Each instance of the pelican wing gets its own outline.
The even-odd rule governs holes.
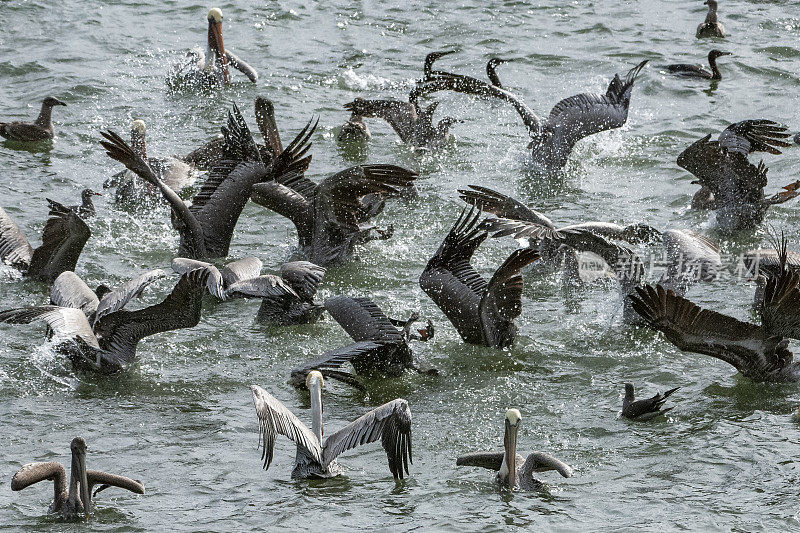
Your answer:
[[[18,471],[14,475],[11,482],[11,489],[14,491],[22,490],[33,484],[46,480],[55,482],[56,488],[56,492],[60,493],[66,490],[66,472],[64,466],[58,462],[35,462],[26,464]]]
[[[332,316],[356,342],[364,341],[387,342],[391,343],[402,342],[402,336],[397,328],[374,302],[368,298],[362,297],[339,296],[326,299],[324,304],[326,309]]]
[[[339,370],[344,365],[356,359],[379,356],[385,348],[384,344],[371,341],[361,341],[349,345],[324,352],[317,358],[307,362],[291,371],[291,381],[294,386],[301,386],[305,381],[307,374],[313,370],[319,370],[324,376],[342,381],[357,388],[361,388],[361,386],[353,375]]]
[[[258,79],[258,74],[255,69],[230,51],[226,49],[225,54],[229,65],[246,75],[250,81],[255,83]]]
[[[317,439],[313,432],[293,414],[278,400],[262,388],[256,385],[251,385],[254,404],[259,423],[259,444],[263,446],[262,460],[264,461],[264,470],[268,469],[273,459],[275,437],[277,433],[283,435],[291,440],[308,455],[321,464],[323,452]]]
[[[776,359],[775,351],[780,339],[768,338],[760,327],[713,311],[702,309],[690,301],[658,285],[654,287],[648,285],[636,289],[637,296],[630,296],[635,311],[642,316],[650,327],[662,332],[668,340],[682,350],[704,354],[720,359],[732,365],[745,375],[768,371],[782,362]]]
[[[475,466],[497,471],[501,468],[504,456],[504,451],[500,451],[496,452],[473,452],[459,456],[456,462],[456,466]]]
[[[768,277],[763,305],[761,309],[762,322],[765,329],[770,335],[800,339],[800,286],[800,274],[784,268],[782,275]]]
[[[362,116],[369,117],[377,117],[386,121],[398,135],[404,143],[408,143],[413,142],[415,126],[418,118],[417,113],[417,108],[413,103],[395,100],[388,99],[384,100],[362,100],[358,103],[369,111]],[[345,108],[350,109],[346,104]]]
[[[23,324],[28,324],[36,320],[43,320],[49,325],[57,339],[75,339],[79,338],[87,344],[97,349],[100,347],[86,316],[80,309],[48,305],[32,307],[12,309],[0,312],[0,323]]]
[[[467,203],[476,207],[484,212],[491,213],[499,217],[509,219],[534,222],[554,229],[554,226],[548,217],[529,208],[515,199],[488,188],[476,185],[467,185],[472,190],[459,190],[461,199]]]
[[[261,273],[263,265],[262,261],[255,257],[248,257],[229,263],[222,269],[221,274],[225,288],[235,283],[258,277]]]
[[[255,101],[255,112],[257,124],[266,144],[268,150],[273,158],[278,156],[283,151],[283,147],[274,114],[274,105],[269,99],[262,97],[257,97]]]
[[[90,289],[86,284],[78,275],[71,271],[65,271],[56,278],[51,288],[50,297],[50,303],[56,306],[80,309],[88,316],[96,311],[99,303],[99,300],[95,292]]]
[[[730,152],[737,152],[745,155],[759,151],[766,152],[777,155],[781,154],[780,148],[785,148],[792,145],[784,139],[789,137],[786,128],[773,121],[764,119],[742,121],[729,125],[719,136],[718,140],[720,147]]]
[[[103,317],[95,324],[95,332],[101,340],[103,348],[109,361],[123,367],[134,359],[137,345],[141,339],[158,333],[196,326],[200,321],[202,299],[209,276],[208,269],[198,269],[182,275],[172,292],[161,303],[135,311],[118,310]]]
[[[21,269],[27,269],[30,265],[33,254],[33,249],[23,233],[17,225],[10,217],[4,209],[0,207],[0,258],[6,263]]]
[[[140,297],[145,289],[151,284],[159,279],[166,277],[166,272],[161,269],[155,269],[144,273],[124,283],[104,296],[97,307],[95,322],[104,316],[124,308],[131,299]]]
[[[266,274],[232,284],[226,290],[226,298],[258,298],[299,300],[299,296],[294,291],[281,277],[269,274]]]
[[[562,234],[557,230],[549,226],[540,223],[534,222],[501,218],[489,218],[484,221],[483,225],[487,231],[492,233],[492,237],[495,238],[510,236],[515,239],[523,239],[528,240],[531,244],[537,242],[542,239],[559,239],[563,238]]]
[[[302,299],[309,301],[313,299],[317,292],[319,284],[322,282],[326,269],[313,263],[306,261],[296,261],[286,263],[281,266],[280,273],[281,277],[289,284]]]
[[[207,284],[208,293],[224,301],[225,298],[225,292],[223,278],[219,270],[213,265],[209,263],[192,259],[184,258],[174,258],[171,265],[174,272],[181,275],[185,274],[194,270],[202,268],[207,270],[209,274]]]
[[[82,251],[91,234],[89,227],[77,214],[67,207],[47,198],[50,208],[49,217],[44,228],[42,238],[42,245],[36,248],[33,252],[28,272],[28,276],[52,282],[61,272],[74,269]]]
[[[141,482],[127,477],[94,470],[86,470],[89,493],[91,493],[94,485],[101,485],[92,495],[93,498],[97,493],[110,487],[117,487],[139,494],[145,494],[145,488]]]
[[[323,448],[323,465],[326,466],[340,454],[357,446],[373,442],[380,438],[388,459],[390,471],[395,478],[403,479],[404,475],[409,473],[408,465],[412,460],[411,429],[412,416],[407,401],[403,399],[396,399],[372,410],[328,437]]]
[[[778,277],[782,271],[778,255],[774,249],[755,249],[747,252],[743,257],[743,261],[750,273],[757,274],[757,272],[763,272],[771,274]],[[788,251],[786,265],[791,270],[800,272],[800,252]]]
[[[255,203],[273,211],[282,216],[289,219],[296,227],[301,241],[312,239],[314,218],[312,204],[304,195],[291,187],[293,180],[300,175],[296,174],[292,176],[286,176],[278,180],[254,184],[251,190],[251,200]]]
[[[540,258],[539,252],[531,248],[522,248],[514,251],[498,269],[492,277],[485,293],[480,303],[480,311],[485,324],[495,323],[499,320],[506,321],[512,321],[522,313],[522,302],[523,278],[520,273],[522,268]]]
[[[667,267],[659,283],[667,289],[672,289],[679,295],[683,295],[690,286],[698,281],[713,281],[722,267],[719,246],[711,239],[703,235],[687,230],[670,229],[663,232],[663,243],[666,251]]]

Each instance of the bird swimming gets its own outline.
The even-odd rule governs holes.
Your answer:
[[[280,276],[269,274],[261,274],[263,263],[257,257],[248,257],[227,264],[221,271],[209,263],[185,258],[177,258],[173,260],[172,267],[175,272],[181,274],[199,268],[206,268],[210,273],[208,284],[209,293],[223,301],[240,298],[260,298],[262,302],[256,318],[257,322],[279,325],[307,324],[318,320],[324,311],[324,306],[314,300],[319,284],[324,277],[325,269],[306,261],[296,261],[283,264],[280,270]]]
[[[646,421],[663,414],[673,409],[675,407],[670,407],[666,409],[661,409],[668,397],[681,388],[678,387],[668,390],[663,394],[659,393],[648,399],[636,400],[634,385],[631,383],[625,383],[625,396],[623,400],[622,416],[637,421]]]
[[[53,139],[54,135],[54,129],[52,121],[52,110],[54,106],[66,106],[66,103],[53,97],[46,97],[42,102],[40,113],[34,122],[0,122],[0,136],[12,141],[23,142],[36,142]]]
[[[717,58],[722,56],[731,55],[731,53],[713,49],[708,53],[709,70],[700,65],[684,64],[673,64],[666,67],[670,73],[681,77],[694,78],[698,78],[714,80],[721,80],[722,76],[716,63]]]
[[[88,218],[96,216],[96,210],[93,201],[93,196],[101,196],[103,195],[88,188],[87,189],[83,189],[81,195],[82,201],[81,205],[68,206],[68,208],[82,218]]]
[[[57,352],[68,357],[76,369],[91,370],[107,374],[124,370],[135,360],[137,345],[142,338],[159,333],[197,326],[200,319],[202,299],[209,273],[204,269],[197,269],[182,276],[171,293],[160,303],[136,311],[116,310],[97,318],[98,310],[92,324],[82,307],[64,307],[78,301],[72,297],[58,305],[44,305],[0,311],[0,323],[27,324],[37,320],[45,321],[50,328]]]
[[[52,481],[54,485],[54,499],[49,508],[49,513],[57,513],[66,518],[74,518],[82,515],[88,520],[91,510],[91,499],[101,491],[109,487],[117,487],[139,494],[145,494],[145,489],[141,482],[127,477],[94,470],[87,470],[86,465],[87,444],[83,437],[75,437],[72,441],[70,447],[72,454],[69,485],[67,485],[66,470],[60,462],[35,462],[24,465],[12,478],[11,487],[12,491],[19,491],[41,481]],[[93,486],[102,485],[92,494]]]
[[[329,351],[291,371],[291,383],[299,388],[310,371],[315,370],[321,372],[324,376],[338,380],[358,388],[363,388],[355,376],[339,369],[349,362],[358,375],[389,377],[399,377],[407,368],[420,373],[435,374],[435,369],[423,370],[416,366],[410,344],[411,339],[426,341],[433,338],[434,330],[432,322],[428,321],[427,328],[412,333],[412,325],[420,319],[418,312],[413,314],[406,320],[390,319],[370,298],[362,297],[336,296],[325,300],[325,308],[353,339],[355,343]]]
[[[185,61],[174,66],[168,76],[167,81],[170,88],[210,88],[231,84],[230,66],[245,74],[253,83],[257,81],[258,75],[255,69],[239,58],[223,45],[222,25],[223,15],[219,8],[212,8],[207,15],[208,29],[207,46],[205,52],[199,47],[194,48],[188,52]]]
[[[521,421],[521,415],[518,409],[508,409],[505,416],[504,450],[500,452],[473,452],[457,457],[456,466],[477,466],[497,471],[496,482],[502,489],[513,490],[518,489],[534,491],[543,489],[544,483],[535,478],[533,474],[551,470],[555,470],[565,478],[571,477],[573,472],[567,464],[544,452],[533,452],[526,458],[521,455],[517,454],[517,440],[518,432]]]
[[[502,348],[510,346],[516,337],[517,328],[513,321],[521,314],[523,281],[520,271],[523,267],[540,259],[539,251],[529,248],[515,250],[495,272],[488,282],[471,266],[470,261],[476,249],[488,236],[488,230],[479,221],[482,212],[473,208],[468,211],[464,209],[435,254],[428,262],[419,279],[420,287],[431,298],[447,317],[465,342],[489,347]]]
[[[7,264],[21,271],[23,276],[39,281],[51,283],[63,272],[74,270],[78,260],[91,234],[89,227],[75,210],[47,198],[50,208],[49,215],[42,234],[42,244],[34,249],[20,229],[3,208],[0,208],[0,259]]]
[[[717,8],[718,10],[718,0],[705,0],[703,5],[708,5],[708,11],[704,22],[698,25],[696,34],[696,38],[716,37],[720,38],[724,38],[726,35],[724,27],[718,19]]]
[[[403,479],[408,473],[408,466],[412,461],[411,434],[411,411],[405,399],[395,399],[376,408],[327,437],[323,445],[323,412],[322,391],[324,380],[320,372],[311,371],[305,381],[310,394],[312,427],[308,428],[279,401],[258,385],[251,385],[256,413],[259,421],[260,434],[259,443],[263,448],[264,470],[268,469],[272,461],[276,434],[284,435],[297,444],[297,452],[291,478],[328,478],[340,475],[343,470],[336,460],[339,455],[359,445],[368,444],[380,439],[387,456],[390,471],[395,479]]]

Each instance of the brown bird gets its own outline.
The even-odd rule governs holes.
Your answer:
[[[53,97],[48,97],[43,100],[40,113],[35,122],[0,122],[0,136],[13,141],[26,142],[37,142],[52,139],[54,136],[54,130],[51,118],[52,112],[52,108],[57,105],[66,106],[65,103]]]

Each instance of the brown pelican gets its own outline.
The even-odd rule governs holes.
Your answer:
[[[193,185],[198,175],[197,169],[182,160],[172,157],[162,158],[148,157],[146,147],[146,123],[142,120],[138,119],[133,122],[131,129],[131,146],[138,156],[147,162],[153,172],[169,187],[178,193]],[[127,169],[107,179],[103,186],[107,188],[116,186],[115,203],[122,204],[138,204],[162,200],[161,192],[152,184],[141,180],[135,173]]]
[[[168,76],[168,84],[172,87],[200,87],[209,88],[217,86],[230,84],[231,80],[229,66],[238,70],[247,76],[252,82],[256,82],[258,78],[257,72],[249,65],[240,59],[224,46],[222,32],[222,11],[218,8],[212,8],[208,14],[208,32],[207,47],[205,52],[199,47],[191,50],[187,55],[187,61],[175,66]]]
[[[517,436],[521,420],[521,415],[518,409],[508,409],[505,416],[504,451],[494,452],[475,452],[460,456],[456,462],[457,466],[477,466],[497,471],[496,480],[501,488],[509,490],[520,488],[524,490],[542,490],[544,483],[534,478],[534,473],[555,470],[566,478],[571,477],[572,469],[565,463],[544,452],[534,452],[528,455],[527,459],[516,453]]]
[[[445,117],[434,126],[433,115],[439,103],[435,102],[424,109],[420,108],[416,103],[405,102],[396,100],[368,100],[361,98],[357,98],[343,107],[352,112],[348,124],[352,123],[354,115],[363,118],[381,118],[387,122],[398,135],[403,142],[413,147],[434,150],[442,148],[452,141],[450,130],[451,125],[461,121],[452,117]]]
[[[409,343],[411,339],[426,341],[433,337],[435,328],[429,319],[427,329],[418,330],[419,335],[412,333],[411,328],[420,317],[415,312],[406,320],[398,320],[387,317],[377,305],[368,298],[360,297],[338,296],[326,300],[324,305],[329,314],[343,327],[355,342],[350,345],[325,352],[316,359],[306,363],[300,368],[292,369],[291,380],[296,387],[301,386],[307,374],[313,370],[321,371],[324,376],[342,381],[358,388],[363,388],[354,375],[339,370],[345,363],[350,363],[359,375],[378,375],[386,377],[398,377],[408,368],[422,373],[435,374],[435,369],[420,370],[415,364],[412,350]]]
[[[297,451],[291,478],[329,478],[342,474],[342,468],[335,459],[341,454],[360,445],[371,443],[380,439],[387,455],[390,471],[395,479],[403,479],[408,473],[408,465],[412,460],[411,437],[411,413],[406,399],[396,399],[384,404],[369,412],[327,437],[323,445],[323,406],[322,399],[323,377],[318,371],[311,371],[305,381],[310,394],[312,427],[308,428],[279,401],[259,386],[251,385],[253,399],[260,428],[260,443],[263,447],[264,470],[268,469],[272,461],[276,434],[282,434],[296,443]]]
[[[464,210],[420,276],[420,286],[448,318],[465,342],[498,348],[505,348],[513,343],[517,330],[514,320],[521,314],[523,281],[520,272],[522,268],[540,258],[538,251],[528,248],[514,251],[495,272],[488,282],[476,272],[470,263],[471,258],[477,248],[489,235],[484,225],[479,223],[481,212],[473,209]]]
[[[698,65],[686,64],[674,64],[666,66],[669,72],[678,76],[690,78],[700,78],[714,80],[721,80],[722,76],[717,65],[716,59],[722,56],[731,55],[731,53],[714,49],[709,52],[708,59],[710,70]]]
[[[724,26],[718,20],[717,12],[718,6],[718,0],[706,0],[703,5],[708,5],[708,12],[706,16],[705,21],[698,26],[695,38],[716,37],[722,38],[726,36]]]
[[[752,228],[761,223],[769,206],[785,202],[799,195],[800,181],[788,185],[775,195],[766,198],[763,190],[767,183],[768,168],[761,162],[756,166],[748,161],[748,154],[759,151],[780,155],[780,148],[788,147],[786,128],[772,121],[762,119],[741,121],[728,126],[719,136],[717,141],[710,141],[710,134],[695,142],[679,155],[677,164],[694,175],[702,188],[696,194],[692,206],[716,210],[716,220],[722,229],[728,231]]]
[[[325,269],[307,261],[296,261],[283,264],[280,271],[280,276],[269,274],[261,274],[263,263],[257,257],[248,257],[227,264],[221,271],[209,263],[185,258],[175,258],[172,263],[173,270],[180,274],[199,268],[205,268],[209,271],[208,288],[210,293],[221,300],[241,298],[260,298],[262,302],[257,315],[257,322],[281,325],[306,324],[318,320],[324,310],[324,306],[314,300],[319,284],[324,277]]]
[[[297,229],[300,250],[308,261],[324,267],[350,259],[355,245],[371,239],[370,232],[374,227],[366,222],[382,211],[386,196],[394,196],[413,189],[413,182],[418,177],[416,173],[394,165],[363,165],[349,168],[324,179],[319,183],[312,182],[300,172],[282,174],[271,181],[264,181],[253,186],[251,200],[291,220]],[[392,233],[378,231],[382,238],[387,238]]]
[[[203,260],[227,256],[234,229],[241,213],[247,202],[254,184],[267,181],[272,181],[285,175],[296,175],[306,169],[311,157],[304,157],[310,146],[310,138],[317,126],[309,122],[288,147],[276,158],[269,162],[264,161],[238,108],[234,105],[233,112],[229,114],[228,126],[223,130],[226,137],[226,157],[211,172],[189,206],[153,172],[147,161],[139,155],[113,131],[103,132],[103,137],[107,140],[101,142],[109,157],[121,162],[145,181],[158,187],[172,208],[173,225],[180,234],[180,244],[177,256]]]
[[[788,348],[789,340],[800,338],[799,320],[800,312],[800,275],[785,267],[786,248],[784,240],[782,251],[782,267],[780,276],[769,275],[763,301],[758,310],[761,317],[761,326],[740,321],[732,317],[701,308],[690,301],[660,286],[646,286],[635,289],[637,294],[630,297],[634,310],[642,316],[649,327],[662,332],[668,340],[682,350],[709,355],[733,365],[744,376],[756,382],[792,382],[800,380],[800,363],[793,361],[793,354]]]
[[[103,196],[100,194],[88,188],[82,191],[81,195],[82,201],[81,205],[68,206],[68,208],[82,218],[89,218],[96,215],[96,210],[93,201],[93,196]]]
[[[42,236],[42,244],[34,250],[16,223],[9,216],[4,209],[0,208],[0,258],[6,263],[22,271],[23,275],[39,281],[52,282],[64,271],[74,270],[81,253],[91,234],[90,229],[75,211],[55,201],[47,199],[50,206],[49,217],[45,225]]]
[[[668,397],[681,388],[678,387],[668,390],[663,394],[659,393],[649,399],[636,400],[634,386],[632,383],[625,383],[625,396],[623,400],[622,416],[637,421],[646,421],[671,410],[675,407],[670,407],[666,409],[661,409]]]
[[[57,105],[66,106],[65,103],[53,97],[46,97],[42,103],[40,114],[34,122],[0,122],[0,136],[13,141],[24,142],[34,142],[48,140],[54,138],[54,130],[51,117],[52,113],[52,108]]]
[[[72,455],[69,486],[66,481],[66,470],[60,462],[37,462],[24,465],[13,477],[11,483],[12,490],[19,491],[41,481],[52,481],[54,485],[54,499],[49,508],[49,513],[58,513],[67,518],[73,518],[82,514],[88,520],[91,509],[91,498],[101,491],[111,486],[121,488],[139,494],[145,494],[145,489],[141,482],[122,476],[95,470],[87,470],[86,465],[87,444],[83,437],[74,437],[70,446]],[[92,488],[98,484],[102,485],[92,495]]]
[[[161,303],[131,312],[119,309],[95,319],[93,326],[81,308],[47,305],[13,309],[0,312],[0,322],[16,324],[27,324],[37,320],[43,320],[48,324],[55,342],[57,351],[68,357],[76,368],[109,373],[123,370],[134,361],[138,342],[145,337],[159,333],[197,326],[200,319],[202,298],[209,274],[206,269],[197,269],[182,276],[170,295]]]

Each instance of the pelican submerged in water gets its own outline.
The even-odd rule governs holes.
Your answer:
[[[512,490],[519,488],[526,490],[540,490],[545,484],[535,478],[532,474],[552,470],[558,471],[565,478],[572,477],[572,469],[567,464],[544,452],[533,452],[525,458],[517,453],[517,437],[521,419],[520,411],[516,409],[509,409],[506,413],[505,420],[504,451],[492,452],[473,452],[458,457],[456,466],[477,466],[497,471],[496,480],[501,488]]]
[[[208,14],[208,32],[207,47],[205,51],[198,47],[191,50],[187,53],[187,60],[175,66],[168,76],[168,84],[172,87],[208,88],[230,84],[231,78],[229,67],[233,67],[243,73],[253,82],[257,81],[258,75],[254,68],[240,59],[223,45],[222,25],[223,15],[219,8],[212,8]]]
[[[13,476],[11,483],[12,490],[19,491],[41,481],[52,481],[54,485],[54,499],[49,508],[50,513],[59,513],[66,518],[74,518],[82,514],[88,519],[91,508],[91,498],[101,491],[112,486],[122,488],[137,494],[145,494],[145,489],[141,482],[122,476],[94,470],[87,470],[86,465],[87,444],[83,437],[75,437],[70,444],[72,456],[69,485],[67,485],[65,468],[58,462],[38,462],[26,464]],[[102,485],[92,495],[92,488],[98,484]]]
[[[322,399],[323,378],[319,371],[311,371],[306,378],[306,385],[310,391],[312,428],[308,428],[279,401],[258,385],[250,385],[260,428],[259,444],[263,446],[264,470],[268,469],[272,461],[276,434],[282,434],[296,443],[297,451],[291,478],[329,478],[342,474],[342,469],[335,459],[342,453],[359,445],[370,443],[380,439],[387,456],[390,470],[395,479],[403,479],[408,473],[408,465],[412,461],[411,438],[411,413],[406,399],[396,399],[384,404],[365,414],[328,437],[323,444]]]

